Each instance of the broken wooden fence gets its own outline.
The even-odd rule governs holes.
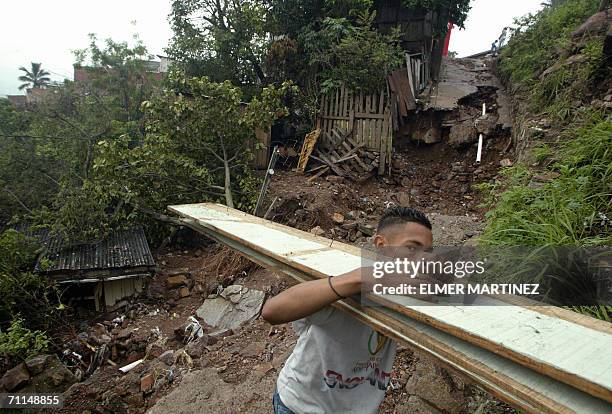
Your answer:
[[[379,153],[379,174],[383,174],[388,166],[390,172],[392,148],[393,128],[391,116],[390,100],[385,92],[366,94],[362,92],[354,92],[343,86],[321,96],[321,106],[319,123],[321,130],[320,144],[330,147],[336,146],[336,139],[331,131],[335,130],[345,131],[358,146],[362,146],[365,150]]]
[[[554,307],[509,305],[497,306],[424,306],[417,299],[386,296],[382,300],[385,307],[361,307],[358,301],[348,298],[333,305],[395,340],[429,355],[445,366],[467,377],[495,396],[528,413],[598,413],[611,412],[612,392],[612,361],[609,357],[609,350],[612,346],[612,330],[609,324]],[[300,281],[337,276],[362,266],[360,249],[252,216],[225,206],[208,203],[168,207],[182,217],[185,225],[240,252],[254,262],[284,273]]]

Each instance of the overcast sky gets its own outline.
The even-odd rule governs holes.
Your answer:
[[[132,41],[132,35],[137,32],[152,54],[162,54],[172,34],[167,19],[170,9],[170,0],[107,0],[103,1],[79,0],[54,0],[50,1],[32,0],[25,2],[14,0],[0,0],[0,95],[19,94],[17,77],[21,74],[17,67],[24,66],[29,67],[31,62],[41,62],[44,68],[50,71],[54,80],[61,80],[66,77],[72,79],[72,64],[74,60],[71,50],[88,47],[88,33],[96,33],[99,39],[111,37],[116,41]],[[451,38],[450,50],[455,51],[461,56],[483,51],[497,38],[503,27],[512,23],[513,18],[540,9],[541,0],[473,0],[472,9],[464,31],[454,31]]]

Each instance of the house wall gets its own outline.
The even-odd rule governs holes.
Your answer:
[[[142,292],[143,288],[143,276],[138,276],[138,277],[126,279],[122,279],[102,282],[104,294],[104,301],[107,310],[111,310],[122,300]]]

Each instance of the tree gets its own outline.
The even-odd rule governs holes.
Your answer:
[[[170,57],[181,65],[189,76],[199,76],[206,75],[215,81],[231,80],[236,85],[256,87],[267,83],[262,63],[267,49],[265,22],[269,7],[264,0],[173,0],[170,21],[174,32],[174,36],[167,51]]]
[[[282,97],[293,88],[287,83],[280,88],[270,87],[264,88],[261,94],[247,103],[242,102],[242,91],[229,82],[215,83],[205,77],[185,79],[175,74],[171,89],[143,104],[146,111],[147,122],[145,139],[142,145],[130,148],[126,140],[100,143],[100,154],[95,165],[95,182],[105,187],[104,192],[122,200],[125,205],[159,219],[169,204],[224,200],[228,206],[250,210],[254,205],[259,180],[252,176],[248,163],[251,158],[251,148],[255,138],[255,128],[268,126],[279,116],[286,114],[286,109],[282,103]]]
[[[31,62],[31,71],[22,66],[18,69],[26,74],[19,77],[18,79],[24,83],[18,87],[20,91],[26,88],[44,88],[50,83],[49,72],[41,68],[41,63],[37,63]]]

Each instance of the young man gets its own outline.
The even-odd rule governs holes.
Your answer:
[[[330,305],[339,299],[361,293],[361,268],[343,275],[301,283],[268,300],[262,310],[262,317],[273,325],[294,321],[293,326],[299,337],[293,352],[280,372],[273,400],[275,414],[376,413],[385,395],[396,351],[395,343],[369,327]],[[405,207],[394,207],[387,210],[379,222],[373,242],[377,248],[390,247],[411,247],[429,249],[432,244],[431,222],[421,212]]]

